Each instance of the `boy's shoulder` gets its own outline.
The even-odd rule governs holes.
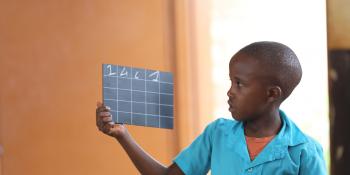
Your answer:
[[[294,147],[301,149],[303,153],[305,153],[309,155],[323,154],[323,149],[320,143],[312,137],[308,135],[304,134],[306,139],[305,142],[299,145],[297,145]]]
[[[220,126],[224,126],[229,125],[227,126],[232,126],[236,124],[238,124],[241,122],[231,119],[223,118],[219,118],[215,120],[211,123],[215,123],[215,124]]]
[[[233,132],[240,127],[241,127],[241,122],[231,119],[223,118],[219,118],[213,121],[207,126],[206,130],[210,130],[210,132],[221,133]]]
[[[306,141],[298,145],[290,146],[288,148],[289,155],[290,155],[292,160],[303,159],[304,162],[309,161],[313,161],[324,162],[323,151],[323,149],[320,143],[313,138],[307,135],[305,135]]]
[[[307,135],[306,135],[308,139],[307,138],[306,147],[310,150],[315,151],[315,153],[317,153],[321,151],[323,152],[323,149],[321,145],[318,141],[311,137]]]
[[[316,140],[312,137],[304,133],[290,118],[286,117],[285,116],[286,128],[288,133],[285,133],[289,136],[288,141],[289,139],[289,145],[291,150],[293,150],[293,146],[295,150],[296,149],[302,150],[302,152],[309,154],[320,154],[320,152],[323,152],[321,144]]]

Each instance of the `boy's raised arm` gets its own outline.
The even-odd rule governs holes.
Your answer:
[[[146,175],[184,175],[180,169],[176,164],[172,164],[171,166],[167,167],[163,165],[156,160],[142,149],[131,136],[124,125],[115,124],[112,122],[112,118],[110,113],[110,109],[101,103],[97,103],[96,116],[96,124],[99,130],[107,135],[115,138],[121,145],[126,152],[133,163],[141,174]]]

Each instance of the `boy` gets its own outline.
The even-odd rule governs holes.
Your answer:
[[[96,112],[97,125],[100,131],[117,139],[129,156],[138,170],[143,174],[155,175],[168,174],[174,175],[183,174],[192,174],[196,175],[205,174],[210,170],[213,175],[235,175],[250,174],[273,175],[298,174],[322,175],[327,174],[321,146],[315,141],[301,132],[298,128],[279,108],[280,104],[286,99],[301,80],[302,70],[297,57],[290,48],[280,43],[264,41],[253,43],[239,50],[231,59],[229,65],[229,74],[231,81],[231,86],[227,93],[229,109],[234,120],[219,119],[209,124],[201,135],[197,137],[193,143],[185,149],[173,160],[173,164],[167,167],[159,163],[139,147],[129,134],[124,126],[112,123],[109,108],[99,103]]]

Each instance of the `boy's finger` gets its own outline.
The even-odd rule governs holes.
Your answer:
[[[111,122],[112,121],[112,117],[104,117],[101,119],[105,122]]]
[[[113,125],[111,124],[107,124],[103,126],[102,131],[107,134],[111,134],[110,133],[111,128],[113,128]]]
[[[109,112],[110,111],[110,107],[106,106],[105,106],[101,105],[103,106],[97,108],[96,111],[97,115],[99,112]]]
[[[111,135],[113,132],[117,132],[118,130],[115,126],[115,124],[111,125],[111,127],[109,129],[109,133],[107,134]]]
[[[104,112],[103,110],[103,112],[99,112],[99,116],[104,117],[112,116],[110,115],[112,114],[108,111]]]
[[[103,126],[103,121],[101,120],[97,120],[96,122],[96,126],[97,126],[99,130],[102,130]]]
[[[96,123],[97,126],[100,131],[104,131],[107,126],[108,125],[112,125],[113,127],[114,123],[115,122],[113,122],[111,117],[103,117],[103,118],[98,120]]]

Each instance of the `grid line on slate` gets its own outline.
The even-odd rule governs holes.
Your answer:
[[[123,123],[151,127],[164,128],[173,129],[173,111],[174,107],[173,102],[173,77],[171,73],[154,70],[143,69],[117,65],[103,64],[103,99],[105,104],[111,107],[112,116],[117,116],[112,120],[117,123]]]
[[[116,114],[117,120],[115,121],[119,121],[118,114],[118,113],[117,111]],[[116,78],[116,83],[118,86],[118,78]],[[118,98],[118,90],[116,90],[117,96]],[[117,74],[118,72],[118,66],[117,68]],[[117,102],[117,107],[118,105],[118,100]],[[118,111],[118,107],[117,110]],[[111,65],[110,66],[111,68]],[[112,72],[112,71],[111,70],[111,72]],[[113,118],[112,119],[113,121]]]
[[[112,77],[116,77],[124,79],[133,80],[133,78],[122,77],[116,76],[111,75],[111,76],[108,75],[108,77]],[[156,81],[158,82],[166,84],[174,84],[170,82],[164,82],[166,81],[162,82],[164,81]],[[144,80],[147,82],[156,82],[153,80]]]
[[[145,115],[147,115],[147,105],[146,101],[147,97],[147,90],[146,77],[147,73],[146,75],[146,70],[144,70],[144,72],[145,78],[144,76],[145,81],[144,86],[145,84],[145,102],[144,100],[145,104]],[[147,123],[147,119],[145,116],[145,126],[149,125]]]
[[[103,87],[106,89],[111,89],[120,90],[124,90],[138,92],[146,92],[148,91],[135,90],[127,89],[119,88],[107,87]],[[154,92],[147,92],[150,93],[160,94],[169,95],[174,95],[170,93],[166,93],[158,92],[160,93]]]

